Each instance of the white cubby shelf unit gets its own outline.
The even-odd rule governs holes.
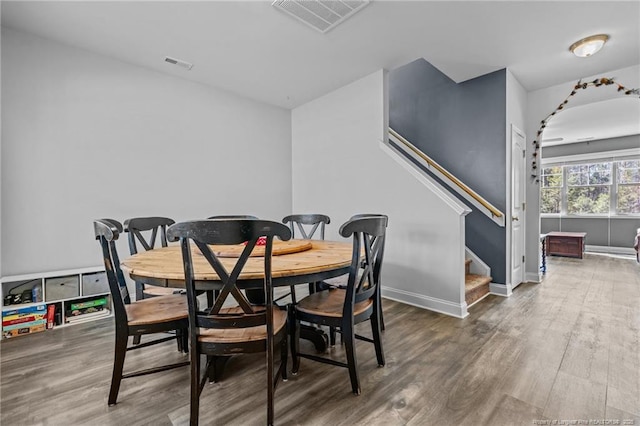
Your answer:
[[[8,331],[17,329],[22,321],[27,321],[24,317],[36,315],[32,320],[37,320],[24,324],[32,327],[22,327],[20,334],[30,334],[34,331],[41,331],[41,327],[37,327],[42,320],[42,305],[45,306],[44,318],[47,322],[46,330],[102,318],[112,315],[110,291],[104,267],[91,267],[78,269],[66,270],[1,277],[2,296],[1,305],[3,321],[3,338],[12,337],[19,333]],[[49,318],[49,309],[53,309],[53,316]]]

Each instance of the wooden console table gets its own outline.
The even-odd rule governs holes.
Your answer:
[[[546,235],[546,255],[557,255],[561,256],[574,257],[582,259],[584,250],[584,240],[586,236],[586,233],[571,232],[551,232]]]

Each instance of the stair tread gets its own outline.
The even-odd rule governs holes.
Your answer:
[[[466,274],[465,277],[465,292],[471,291],[477,288],[490,283],[493,277],[488,276],[473,274]]]

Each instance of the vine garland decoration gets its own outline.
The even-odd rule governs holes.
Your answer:
[[[536,135],[536,139],[531,143],[534,145],[534,149],[531,168],[532,168],[531,178],[537,183],[541,182],[538,173],[538,161],[537,161],[541,143],[541,136],[549,120],[563,109],[568,102],[570,98],[577,94],[578,90],[584,90],[590,87],[594,87],[607,86],[615,84],[618,85],[617,92],[623,92],[624,95],[637,95],[640,97],[640,88],[629,89],[622,85],[615,82],[613,78],[602,77],[589,82],[578,81],[571,92],[557,108],[544,119],[541,121],[541,125]]]

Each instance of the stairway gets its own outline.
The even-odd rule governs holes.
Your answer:
[[[489,285],[492,280],[492,277],[488,276],[473,274],[470,273],[470,269],[471,259],[465,259],[465,299],[468,308],[489,294]]]

